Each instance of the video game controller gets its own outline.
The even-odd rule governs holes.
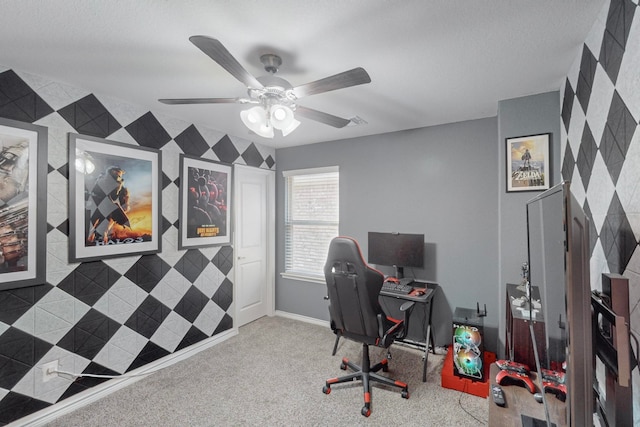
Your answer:
[[[495,362],[499,369],[511,371],[520,373],[525,375],[529,375],[530,371],[529,367],[525,364],[512,361],[508,360],[500,359]]]
[[[508,385],[512,384],[517,385],[521,385],[528,389],[530,393],[534,394],[537,388],[529,376],[529,369],[527,365],[507,360],[497,360],[495,363],[501,371],[496,376],[496,383],[503,385]]]
[[[542,377],[542,382],[544,391],[551,393],[555,395],[557,399],[564,402],[566,399],[566,394],[565,373],[557,371],[545,369],[541,369]]]

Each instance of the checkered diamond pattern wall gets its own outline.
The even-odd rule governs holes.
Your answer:
[[[272,149],[150,112],[117,100],[102,97],[36,76],[0,67],[0,116],[48,127],[48,146],[47,281],[44,285],[0,292],[0,425],[4,425],[98,384],[105,380],[92,378],[71,381],[58,377],[46,383],[42,382],[41,364],[58,358],[65,371],[117,375],[142,366],[229,329],[234,325],[230,310],[233,299],[233,250],[231,246],[214,247],[177,251],[178,223],[179,154],[183,153],[212,160],[273,169],[275,153]],[[68,263],[68,136],[69,132],[93,136],[163,150],[162,175],[162,252],[154,255],[128,257],[78,264]]]
[[[592,288],[601,288],[601,273],[619,273],[629,278],[630,290],[631,329],[640,337],[640,79],[640,8],[637,0],[612,0],[606,4],[583,46],[581,54],[576,60],[562,90],[563,153],[562,170],[563,179],[570,180],[572,191],[592,219],[590,232],[591,244],[591,272]],[[640,420],[640,377],[636,369],[633,375],[635,420]]]

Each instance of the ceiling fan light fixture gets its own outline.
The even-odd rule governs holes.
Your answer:
[[[275,121],[280,122],[284,121],[290,113],[290,109],[286,107],[282,106],[277,106],[272,109],[272,117]]]
[[[288,106],[282,105],[276,105],[271,108],[271,115],[270,113],[271,122],[276,129],[283,130],[290,127],[293,122],[296,121],[292,110]]]
[[[300,124],[300,123],[295,117],[292,109],[287,106],[283,105],[277,105],[271,108],[271,122],[274,127],[282,131],[283,136],[286,136],[295,130]]]
[[[255,132],[260,136],[261,136],[265,138],[273,138],[274,136],[274,132],[273,127],[268,124],[270,123],[266,123],[266,124],[260,126],[260,127],[259,131]]]
[[[77,171],[82,174],[92,174],[95,170],[96,167],[92,156],[87,152],[76,149],[76,158],[74,163]]]
[[[300,122],[294,118],[293,118],[290,124],[286,128],[282,128],[281,130],[283,135],[283,137],[285,137],[290,133],[296,129],[300,124]]]
[[[241,118],[246,127],[258,135],[267,138],[274,138],[274,128],[278,129],[285,137],[301,124],[294,115],[294,109],[300,116],[337,128],[345,127],[351,121],[326,113],[297,105],[297,100],[304,97],[368,83],[372,81],[365,69],[359,67],[311,82],[293,87],[288,81],[275,75],[282,62],[282,58],[275,54],[264,54],[259,58],[268,74],[257,78],[246,70],[219,40],[207,36],[197,35],[188,38],[194,45],[218,64],[247,88],[249,98],[194,98],[158,99],[162,103],[171,105],[184,104],[223,104],[234,103],[260,105],[240,112]]]
[[[253,130],[253,128],[258,126],[261,124],[266,122],[266,114],[263,108],[258,106],[256,106],[249,109],[241,111],[240,115],[243,122],[247,127]]]
[[[273,128],[269,122],[266,112],[261,106],[256,106],[240,112],[240,116],[242,121],[246,127],[258,135],[267,138],[273,138],[274,134]]]

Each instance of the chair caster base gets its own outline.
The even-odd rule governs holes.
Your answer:
[[[369,417],[371,414],[371,408],[366,405],[362,408],[361,413],[362,415],[366,417]]]

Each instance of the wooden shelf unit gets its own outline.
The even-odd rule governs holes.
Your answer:
[[[506,323],[505,354],[506,359],[525,364],[534,372],[536,368],[533,343],[529,328],[530,319],[529,315],[521,310],[513,304],[513,300],[524,297],[526,293],[522,290],[518,289],[519,285],[511,284],[507,284],[506,309]],[[546,360],[545,328],[545,324],[541,309],[532,318],[538,353],[541,363]],[[532,289],[532,296],[534,300],[540,301],[540,295],[538,287],[534,286]]]

